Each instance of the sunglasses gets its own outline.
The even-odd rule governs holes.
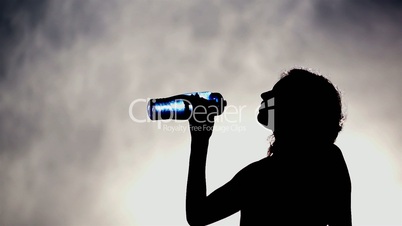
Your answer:
[[[265,104],[265,109],[269,110],[274,109],[275,109],[274,96],[274,94],[272,90],[265,92],[261,94],[261,98],[263,99],[263,103]]]

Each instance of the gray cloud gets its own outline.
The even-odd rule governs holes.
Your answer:
[[[148,202],[133,200],[134,211],[122,208],[128,184],[158,180],[154,178],[140,179],[142,175],[161,155],[167,158],[178,146],[187,144],[188,135],[164,133],[151,124],[133,123],[128,116],[128,106],[135,98],[160,97],[198,90],[220,91],[233,105],[258,104],[258,93],[271,88],[281,72],[294,66],[312,67],[328,75],[345,93],[349,119],[345,127],[345,133],[352,130],[373,137],[382,144],[388,143],[386,152],[392,157],[389,162],[396,161],[396,173],[401,171],[397,160],[401,158],[399,150],[402,145],[398,137],[402,124],[398,113],[402,106],[398,100],[401,95],[400,65],[399,61],[402,51],[399,27],[401,4],[396,1],[384,1],[380,4],[374,1],[283,1],[279,2],[267,1],[82,1],[3,1],[0,10],[0,44],[5,47],[1,54],[0,105],[0,223],[6,225],[68,225],[141,224],[144,220],[144,214],[151,213],[151,204],[163,205],[169,197],[152,201],[162,191],[147,186],[147,193],[137,192],[133,195],[146,197]],[[159,222],[179,224],[156,207],[153,214],[164,216]],[[142,105],[133,109],[137,116],[146,117]],[[361,176],[356,162],[349,160],[356,176]],[[166,168],[159,173],[169,179],[168,173],[176,169]],[[175,167],[185,172],[186,162]],[[179,218],[184,218],[184,212],[173,212]],[[395,220],[394,211],[385,215]],[[343,150],[350,156],[354,156],[353,150]],[[156,219],[149,217],[149,222],[159,223]],[[387,222],[381,218],[372,222]]]

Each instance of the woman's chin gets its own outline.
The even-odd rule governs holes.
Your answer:
[[[268,115],[263,113],[263,112],[260,111],[257,116],[257,121],[265,127],[269,126],[268,125]]]

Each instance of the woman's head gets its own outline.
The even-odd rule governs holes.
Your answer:
[[[301,142],[313,144],[333,143],[341,130],[344,117],[342,111],[342,106],[340,94],[331,82],[324,77],[303,69],[293,69],[284,73],[282,77],[274,86],[270,93],[274,98],[275,124],[274,133],[275,141],[273,146],[277,145],[288,144],[291,142]],[[265,116],[266,111],[262,110],[259,115],[259,120]],[[264,98],[264,94],[260,95]]]

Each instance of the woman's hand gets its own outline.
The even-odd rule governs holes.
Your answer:
[[[192,102],[193,108],[193,112],[191,117],[189,120],[190,132],[192,140],[209,140],[212,134],[214,125],[214,118],[217,114],[214,107],[210,107],[208,101],[202,98],[196,98],[198,99]]]

